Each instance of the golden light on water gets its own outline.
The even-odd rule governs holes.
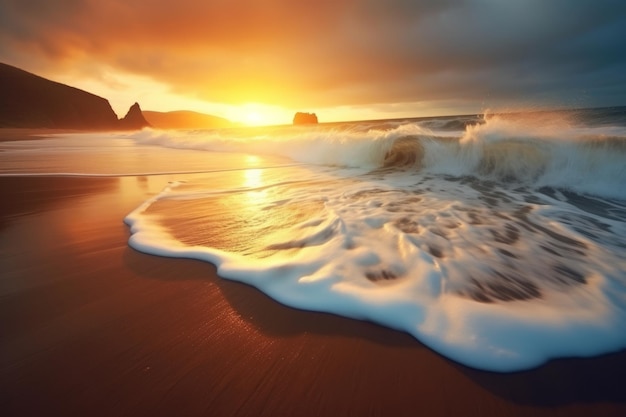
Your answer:
[[[267,190],[264,189],[260,190],[258,189],[266,185],[263,177],[264,169],[256,168],[252,168],[241,171],[243,172],[243,186],[250,190],[245,194],[248,199],[248,202],[252,204],[260,204],[267,196]],[[249,166],[254,166],[260,164],[260,160],[257,156],[251,155],[246,157],[246,161]]]
[[[248,169],[243,171],[244,175],[244,186],[248,188],[257,188],[263,185],[263,180],[262,175],[263,177],[262,169]]]
[[[263,178],[263,170],[259,169],[250,169],[245,171],[244,172],[244,186],[250,189],[245,194],[248,204],[256,210],[260,204],[262,204],[267,198],[267,189],[258,189],[264,185]]]

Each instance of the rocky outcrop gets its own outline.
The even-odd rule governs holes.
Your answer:
[[[151,126],[146,120],[138,103],[134,103],[130,108],[125,117],[119,120],[119,129],[130,130],[140,129]]]
[[[118,125],[118,118],[107,100],[88,92],[43,78],[9,65],[0,63],[0,127],[49,128],[80,129],[116,129]]]
[[[316,114],[314,113],[297,112],[294,116],[293,120],[293,124],[295,125],[308,124],[317,124],[318,120]]]

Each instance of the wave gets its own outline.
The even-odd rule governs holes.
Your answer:
[[[617,135],[623,132],[616,129],[605,129],[601,132],[562,126],[529,127],[516,122],[495,117],[488,119],[486,123],[469,126],[458,141],[433,137],[406,137],[396,141],[385,157],[384,166],[400,169],[414,168],[426,173],[454,176],[470,176],[502,183],[527,186],[534,188],[551,187],[562,188],[581,193],[626,200],[626,137]]]
[[[552,187],[565,189],[579,193],[626,200],[626,127],[610,125],[577,125],[568,118],[543,113],[539,116],[499,115],[484,115],[480,121],[471,118],[394,122],[387,121],[324,126],[309,128],[287,127],[247,131],[243,129],[229,130],[170,132],[146,130],[131,136],[137,143],[175,148],[203,150],[215,152],[240,152],[284,156],[300,163],[377,170],[418,171],[425,174],[461,177],[469,176],[501,183],[535,188]],[[465,130],[450,134],[449,125],[464,126]]]

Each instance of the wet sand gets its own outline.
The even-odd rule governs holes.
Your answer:
[[[63,129],[41,128],[4,128],[0,128],[0,141],[10,141],[31,140],[45,138],[55,134],[60,134],[84,132],[85,131]]]
[[[510,374],[495,374],[466,368],[439,356],[408,335],[365,322],[291,309],[275,302],[249,286],[219,278],[213,265],[191,260],[162,258],[138,253],[127,246],[129,231],[121,219],[147,198],[160,190],[170,178],[166,176],[113,178],[39,177],[0,177],[2,200],[0,215],[0,415],[9,416],[415,416],[463,415],[522,416],[626,416],[626,390],[622,389],[626,366],[626,352],[589,359],[556,360],[535,370]]]

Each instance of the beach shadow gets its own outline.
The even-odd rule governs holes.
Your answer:
[[[279,303],[255,288],[246,284],[223,280],[219,285],[222,294],[233,308],[259,330],[271,336],[284,337],[307,333],[329,337],[357,338],[388,347],[403,347],[417,349],[425,349],[424,345],[408,334],[393,330],[368,321],[356,320],[328,313],[303,310],[296,309]],[[250,303],[251,298],[256,300]]]
[[[330,314],[299,310],[280,304],[250,285],[220,278],[214,265],[196,260],[158,257],[144,254],[127,247],[123,255],[125,264],[136,273],[144,278],[165,281],[179,281],[198,280],[213,283],[217,289],[217,297],[223,297],[236,315],[242,318],[261,333],[278,338],[288,338],[309,334],[315,337],[344,338],[355,338],[390,349],[389,354],[393,355],[398,347],[415,351],[406,357],[416,362],[407,362],[403,372],[423,372],[424,349],[430,351],[438,357],[432,359],[451,367],[471,381],[496,396],[519,405],[549,408],[583,403],[588,404],[606,403],[626,404],[626,394],[622,381],[626,371],[626,351],[592,358],[557,359],[532,370],[509,373],[496,373],[477,370],[454,362],[433,351],[408,334],[390,329],[370,322],[355,320]],[[207,303],[216,302],[207,298]]]
[[[98,193],[109,192],[117,187],[119,179],[112,177],[71,177],[49,176],[30,176],[0,177],[0,193],[3,197],[3,202],[0,206],[0,230],[4,229],[12,220],[20,217],[44,212],[56,206],[67,204],[68,200],[75,200]]]
[[[623,386],[623,380],[626,373],[626,351],[589,358],[577,358],[555,359],[534,369],[520,372],[506,373],[496,373],[477,370],[454,364],[462,373],[486,389],[500,397],[518,404],[549,407],[582,403],[600,403],[605,402],[626,404],[626,391]]]
[[[247,284],[218,277],[216,267],[212,264],[192,259],[174,258],[166,258],[143,254],[129,247],[124,252],[124,263],[137,274],[148,279],[170,281],[202,280],[214,284],[221,295],[237,314],[261,332],[270,336],[284,338],[308,333],[330,337],[361,338],[377,344],[388,346],[422,349],[426,347],[411,336],[370,322],[351,319],[328,313],[308,311],[293,308],[277,302],[259,290]]]

